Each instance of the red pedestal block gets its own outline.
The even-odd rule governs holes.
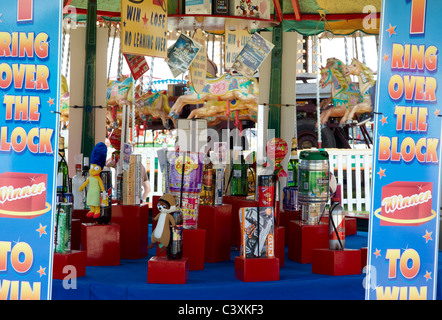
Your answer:
[[[188,259],[189,269],[191,271],[204,269],[205,256],[206,238],[206,230],[202,229],[183,229],[183,257],[186,257]],[[167,249],[161,250],[158,243],[156,245],[156,257],[163,257],[167,259]]]
[[[366,247],[364,247],[360,249],[361,251],[361,269],[363,269],[367,264],[367,256],[368,248]]]
[[[93,218],[91,217],[87,217],[86,215],[89,211],[88,209],[80,210],[77,209],[72,211],[72,219],[80,219],[81,223],[93,223],[95,222]]]
[[[71,224],[71,250],[80,250],[81,242],[81,220],[79,219],[72,219]]]
[[[285,244],[288,244],[289,240],[289,225],[291,220],[295,220],[297,221],[301,220],[301,211],[287,211],[281,210],[280,213],[279,217],[280,221],[279,222],[279,226],[281,226],[285,227]]]
[[[320,248],[328,248],[328,225],[319,224],[317,225],[303,225],[296,221],[291,221],[289,227],[289,231],[288,258],[299,263],[312,263],[312,250]]]
[[[281,226],[277,227],[275,227],[275,257],[279,259],[279,267],[283,267],[285,262],[285,227]]]
[[[72,251],[65,253],[54,253],[53,272],[53,278],[56,279],[63,280],[67,276],[74,277],[81,277],[86,275],[86,261],[87,257],[85,251],[72,250]],[[65,266],[69,266],[64,272],[63,270]],[[73,267],[75,270],[69,269]],[[75,274],[71,273],[75,271]]]
[[[148,261],[147,282],[154,284],[184,284],[187,282],[189,274],[189,266],[188,259],[184,257],[179,260],[169,260],[165,257],[159,257],[155,256]]]
[[[312,252],[312,273],[320,274],[337,276],[346,275],[353,275],[361,273],[361,251],[353,249],[338,250],[320,249],[314,249]]]
[[[139,259],[147,256],[148,252],[147,248],[149,240],[148,231],[149,233],[149,205],[147,204],[135,205],[112,205],[112,215],[111,222],[120,225],[120,259]]]
[[[352,235],[357,234],[357,222],[356,218],[350,218],[346,217],[345,220],[345,234],[348,235]]]
[[[205,252],[205,248],[206,230],[202,229],[183,229],[183,257],[188,258],[189,268],[190,271],[199,270],[204,270]]]
[[[231,247],[232,213],[232,204],[222,204],[224,205],[217,206],[199,205],[198,223],[198,227],[206,230],[205,235],[205,252],[204,261],[210,263],[215,263],[230,260]]]
[[[279,258],[245,258],[237,256],[235,259],[235,277],[240,280],[246,282],[269,281],[275,281],[279,280]]]
[[[231,243],[230,243],[232,247],[240,248],[241,240],[240,230],[239,213],[240,208],[247,207],[258,207],[258,201],[248,200],[244,197],[238,196],[223,196],[223,203],[230,204],[232,205],[231,226]]]
[[[116,224],[102,225],[84,223],[82,224],[81,239],[81,249],[87,253],[87,266],[103,266],[120,265],[120,226]]]

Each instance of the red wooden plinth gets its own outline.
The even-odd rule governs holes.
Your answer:
[[[231,247],[232,205],[230,204],[225,204],[217,206],[199,205],[198,223],[198,227],[206,230],[205,237],[205,262],[214,263],[230,260]]]
[[[279,267],[283,267],[285,262],[285,227],[281,226],[277,226],[279,227],[275,227],[274,234],[275,232],[275,257],[279,259]]]
[[[280,214],[282,209],[280,207],[280,202],[278,201],[276,201],[275,206],[275,211],[274,215],[275,219],[275,226],[280,226]]]
[[[206,230],[202,229],[183,229],[183,257],[188,257],[189,269],[190,271],[199,270],[204,270],[205,252]]]
[[[223,203],[230,204],[232,205],[231,226],[231,246],[237,248],[235,249],[240,249],[241,240],[241,236],[239,218],[239,212],[240,208],[247,207],[258,207],[258,201],[248,200],[244,197],[240,196],[223,196]]]
[[[88,209],[80,210],[77,209],[72,211],[72,219],[80,219],[81,223],[93,223],[95,222],[93,218],[92,217],[88,217],[86,216],[89,211]]]
[[[361,250],[351,249],[338,250],[320,249],[314,249],[312,252],[312,273],[336,276],[361,274]]]
[[[147,203],[139,205],[112,205],[112,215],[111,222],[120,225],[120,259],[140,259],[147,256],[148,252],[147,248],[149,239],[149,205]]]
[[[206,237],[207,232],[203,229],[183,229],[183,257],[187,257],[190,271],[199,270],[203,270],[204,268],[205,257]],[[167,249],[161,250],[158,243],[156,245],[156,257],[163,257],[167,258]]]
[[[169,260],[165,257],[159,257],[155,256],[148,261],[147,282],[153,284],[184,284],[187,282],[189,274],[189,266],[188,259],[184,257],[179,260]]]
[[[72,219],[71,224],[71,250],[80,250],[81,242],[81,220],[79,219]]]
[[[366,247],[364,247],[360,249],[361,251],[361,269],[363,269],[367,264],[367,256],[368,248]]]
[[[72,250],[66,253],[54,253],[53,270],[53,278],[56,279],[63,280],[66,276],[70,275],[70,277],[81,277],[86,275],[86,263],[87,257],[85,251]],[[69,267],[65,270],[63,269],[67,266]],[[74,267],[74,270],[70,269]],[[75,274],[71,273],[75,271]]]
[[[351,218],[345,217],[345,233],[347,236],[357,234],[357,222],[356,218]]]
[[[323,224],[313,225],[303,225],[296,221],[290,221],[289,229],[288,258],[299,263],[312,263],[312,250],[320,248],[328,248],[329,245],[328,240],[328,225]]]
[[[83,223],[81,233],[81,249],[87,253],[87,266],[103,266],[120,265],[120,226],[116,224],[102,225],[87,223]]]
[[[237,256],[235,259],[235,277],[240,280],[246,282],[269,281],[275,281],[279,280],[279,258],[245,258]]]
[[[291,220],[295,220],[297,221],[301,220],[301,211],[286,211],[282,210],[280,211],[279,226],[285,227],[285,244],[288,244],[289,240],[289,225]]]

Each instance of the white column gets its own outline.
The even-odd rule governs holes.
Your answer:
[[[70,97],[69,122],[68,156],[69,174],[71,177],[75,175],[75,167],[74,156],[81,153],[81,142],[82,130],[83,108],[72,108],[73,105],[83,106],[84,84],[85,54],[85,45],[86,27],[78,27],[71,30],[70,39],[71,58],[70,59],[70,79],[69,83]],[[106,99],[107,77],[107,59],[108,33],[107,28],[97,28],[96,70],[96,98],[95,105],[101,105],[104,109],[95,109],[95,143],[104,142],[106,135]],[[91,155],[83,155],[88,157]]]

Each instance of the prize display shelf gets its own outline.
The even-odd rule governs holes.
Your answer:
[[[233,16],[193,14],[193,15],[188,14],[184,15],[174,14],[172,15],[168,15],[168,30],[174,30],[193,31],[199,28],[211,32],[224,32],[226,26],[230,29],[234,30],[237,29],[246,29],[250,30],[255,29],[260,29],[272,27],[279,25],[278,21],[263,19],[252,17]]]

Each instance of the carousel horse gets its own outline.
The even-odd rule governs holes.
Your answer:
[[[207,79],[206,84],[201,93],[195,92],[190,82],[189,88],[190,94],[186,95],[180,96],[172,107],[169,115],[176,126],[176,121],[183,107],[188,104],[205,104],[204,106],[193,111],[189,116],[189,118],[205,117],[225,113],[226,109],[223,105],[215,104],[211,104],[211,102],[218,101],[235,101],[235,104],[238,104],[238,110],[242,109],[246,109],[252,112],[257,112],[258,96],[258,81],[255,79],[249,79],[244,76],[225,74],[219,78]]]
[[[158,92],[156,93],[146,93],[140,96],[135,102],[136,110],[136,114],[141,118],[150,116],[153,120],[161,119],[163,126],[167,129],[170,127],[167,121],[169,118],[168,114],[170,110],[167,93],[162,92]]]
[[[210,101],[205,103],[203,107],[193,110],[188,117],[188,119],[197,118],[204,118],[208,121],[207,126],[212,127],[220,123],[229,119],[233,121],[243,121],[247,120],[257,122],[257,108],[248,108],[242,103],[235,100],[231,101]]]
[[[342,125],[346,123],[350,113],[356,108],[352,114],[369,112],[365,105],[361,104],[363,100],[359,90],[359,85],[352,82],[348,74],[347,67],[338,59],[327,59],[326,67],[321,67],[320,71],[321,75],[319,85],[323,88],[332,85],[331,91],[332,95],[332,103],[328,100],[321,104],[322,111],[321,114],[320,122],[323,126],[328,121],[329,117],[334,117],[341,118],[340,122]]]
[[[107,86],[106,101],[108,106],[120,106],[130,104],[132,103],[132,78],[129,77],[122,81],[114,80],[116,81],[110,81]]]
[[[346,67],[347,74],[357,76],[358,78],[359,89],[362,96],[362,101],[351,110],[348,115],[346,119],[353,119],[355,112],[364,113],[359,110],[370,113],[373,111],[372,93],[374,93],[373,90],[369,90],[374,86],[376,82],[374,76],[374,72],[364,64],[358,60],[354,58],[351,63],[351,64]]]
[[[60,95],[60,122],[68,123],[69,121],[69,90],[66,78],[62,75],[61,74]]]

